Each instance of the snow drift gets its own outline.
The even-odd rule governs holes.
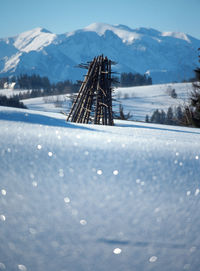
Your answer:
[[[55,113],[0,107],[0,208],[0,270],[40,271],[69,270],[73,271],[132,270],[152,270],[156,271],[187,270],[197,271],[200,264],[199,254],[200,244],[199,230],[200,226],[199,210],[200,206],[200,184],[199,177],[200,155],[200,129],[194,129],[133,122],[117,121],[115,127],[66,123],[65,116]]]

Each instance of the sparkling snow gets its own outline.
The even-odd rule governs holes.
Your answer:
[[[200,264],[199,254],[200,244],[199,230],[200,226],[200,181],[199,177],[200,159],[200,130],[196,129],[150,124],[128,121],[116,121],[115,127],[66,123],[64,114],[0,107],[0,192],[0,270],[68,271],[90,270],[101,271],[107,270],[174,271],[185,270],[198,271]]]

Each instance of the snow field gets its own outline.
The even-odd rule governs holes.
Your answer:
[[[132,120],[144,121],[147,114],[151,116],[153,112],[157,109],[167,111],[170,106],[175,107],[186,105],[188,103],[189,95],[192,90],[192,83],[173,83],[169,84],[163,84],[159,85],[143,86],[123,88],[117,88],[114,92],[114,96],[117,101],[121,103],[123,107],[126,114],[130,112],[132,116]],[[172,98],[169,93],[169,92],[173,90],[174,88],[177,94],[177,98]],[[119,110],[118,107],[118,103],[114,107],[115,110]]]
[[[199,167],[200,157],[200,130],[196,129],[130,122],[116,121],[115,127],[66,123],[64,115],[46,112],[0,107],[0,114],[0,168],[0,270],[69,270],[161,270],[198,270],[200,241],[199,233],[200,221],[199,217],[200,197]]]
[[[122,104],[125,114],[130,113],[132,115],[131,120],[144,121],[147,114],[151,116],[153,112],[157,109],[166,111],[171,106],[176,107],[187,104],[189,96],[189,94],[192,90],[192,83],[175,83],[171,84],[156,85],[135,87],[123,88],[116,88],[113,93],[113,97],[116,101],[113,102],[113,109],[115,112],[119,112],[119,104]],[[70,98],[68,94],[62,95],[23,100],[23,102],[29,109],[50,112],[67,112],[70,110],[71,104]],[[168,93],[174,88],[177,94],[177,98],[172,98]]]
[[[130,111],[131,116],[130,120],[143,121],[145,120],[146,115],[151,116],[153,112],[157,109],[166,111],[171,106],[174,108],[180,106],[186,105],[188,103],[189,95],[192,90],[192,83],[172,83],[170,84],[166,84],[145,86],[122,88],[118,88],[114,89],[113,96],[116,101],[113,102],[113,108],[115,112],[119,112],[119,104],[122,104],[125,114],[128,114]],[[58,113],[63,112],[68,112],[70,109],[72,103],[70,99],[70,94],[66,94],[64,95],[58,95],[28,99],[22,101],[29,109],[33,110]],[[21,90],[1,89],[0,94],[10,97],[24,91],[27,92],[27,90]],[[169,93],[174,88],[177,94],[177,98],[172,98]]]

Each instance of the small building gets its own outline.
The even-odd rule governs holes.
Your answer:
[[[15,89],[19,89],[19,86],[17,82],[13,82],[9,83],[10,82],[5,82],[4,85],[4,89],[10,89],[14,90]]]

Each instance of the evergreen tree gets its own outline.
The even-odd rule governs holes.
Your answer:
[[[180,123],[182,121],[183,117],[183,112],[181,106],[178,106],[175,110],[175,117],[178,123]]]
[[[191,117],[192,125],[196,127],[200,127],[200,68],[196,68],[198,69],[195,69],[196,78],[196,82],[194,83],[193,84],[193,89],[190,95],[190,99],[191,105],[192,108],[189,108],[190,112],[189,113]],[[199,49],[200,51],[200,48]],[[199,57],[200,59],[200,56]],[[199,61],[200,63],[200,60]]]
[[[161,109],[160,118],[160,123],[163,124],[166,122],[166,113],[162,110]]]
[[[145,122],[148,123],[149,123],[149,117],[148,113],[145,117]]]
[[[176,89],[172,89],[171,94],[172,99],[173,98],[177,98],[177,94],[175,90]]]
[[[156,109],[153,113],[150,119],[150,122],[155,123],[160,123],[160,118],[161,120],[160,115],[160,113],[158,109]]]
[[[147,76],[146,74],[142,75],[138,73],[134,74],[130,72],[128,73],[122,73],[121,76],[120,82],[122,87],[139,86],[146,85],[150,85],[152,84],[152,80],[151,77]]]
[[[150,122],[155,123],[161,124],[165,124],[166,120],[166,114],[163,110],[159,111],[157,108],[153,113],[150,119]]]
[[[126,120],[130,119],[132,116],[130,113],[130,112],[127,114],[124,113],[124,110],[122,105],[120,103],[119,106],[119,113],[115,114],[115,116],[117,119]]]
[[[19,108],[26,108],[26,107],[22,102],[21,103],[17,97],[11,97],[9,98],[5,96],[0,96],[0,106],[16,107]]]
[[[169,107],[167,112],[166,119],[166,124],[172,125],[173,123],[173,119],[174,117],[172,107]]]

